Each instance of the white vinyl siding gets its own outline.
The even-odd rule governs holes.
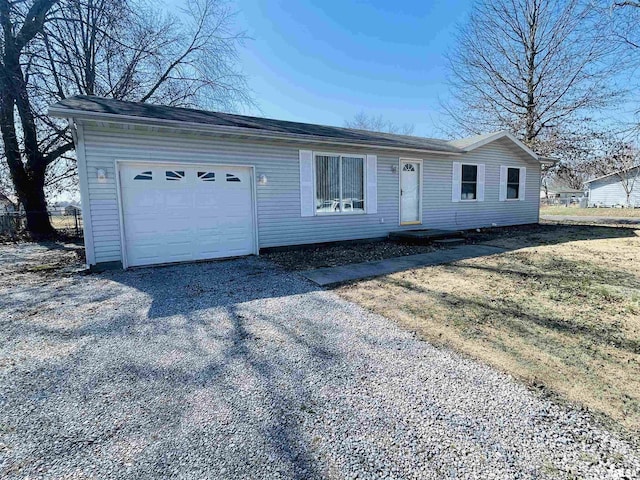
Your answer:
[[[607,207],[616,206],[626,206],[627,200],[625,189],[622,184],[620,179],[616,174],[602,179],[589,183],[589,195],[588,204],[594,206],[603,206]],[[632,176],[638,175],[633,186],[630,198],[631,206],[640,207],[640,172],[631,172]]]
[[[265,185],[256,185],[258,240],[260,248],[367,238],[385,237],[391,231],[415,228],[415,226],[399,226],[399,156],[409,156],[423,159],[422,228],[464,229],[489,226],[533,223],[538,221],[539,166],[509,141],[497,141],[459,157],[430,154],[407,154],[367,148],[341,148],[335,150],[347,154],[366,155],[366,215],[322,215],[302,216],[303,193],[301,187],[300,144],[268,141],[259,143],[254,140],[223,138],[186,132],[152,131],[146,128],[129,126],[113,127],[85,124],[84,129],[84,146],[86,162],[86,177],[82,179],[87,185],[96,263],[120,261],[120,233],[115,170],[115,160],[131,160],[159,162],[254,166],[256,175],[264,175],[269,179]],[[462,162],[464,157],[464,163],[485,164],[485,202],[451,202],[452,162]],[[498,202],[500,164],[526,166],[530,171],[527,177],[526,202]],[[97,168],[106,170],[106,180],[101,184],[96,177]],[[375,194],[377,208],[372,211],[372,190],[378,190]],[[370,167],[375,166],[375,187],[372,186]],[[312,145],[304,145],[302,150],[321,151]]]

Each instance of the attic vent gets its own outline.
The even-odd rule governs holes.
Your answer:
[[[134,180],[152,180],[152,171],[144,171],[134,177]]]

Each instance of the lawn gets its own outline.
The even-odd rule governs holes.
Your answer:
[[[541,215],[579,216],[583,217],[640,217],[640,208],[585,208],[558,206],[541,206],[540,211]]]
[[[569,226],[543,226],[537,231],[527,231],[522,235],[500,236],[484,239],[488,243],[512,249],[506,253],[435,267],[427,267],[342,286],[336,289],[339,294],[395,321],[433,343],[453,348],[507,372],[537,388],[606,415],[636,434],[640,431],[640,229],[573,225]]]

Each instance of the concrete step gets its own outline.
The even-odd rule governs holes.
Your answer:
[[[451,230],[429,229],[422,229],[420,230],[408,230],[392,232],[389,234],[389,238],[399,242],[415,244],[427,244],[437,240],[444,239],[459,238],[463,236],[463,232]]]
[[[438,239],[433,241],[434,244],[445,246],[451,246],[455,245],[464,244],[466,239],[462,238],[446,238],[444,239]]]

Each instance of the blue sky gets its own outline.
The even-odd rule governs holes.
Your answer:
[[[422,1],[359,0],[355,1],[314,0],[308,1],[280,0],[235,0],[238,11],[237,26],[252,37],[241,52],[242,66],[260,109],[248,113],[281,119],[341,126],[360,111],[381,116],[398,124],[415,124],[415,135],[439,136],[439,99],[446,96],[444,55],[451,40],[457,23],[463,21],[470,7],[470,0]]]

